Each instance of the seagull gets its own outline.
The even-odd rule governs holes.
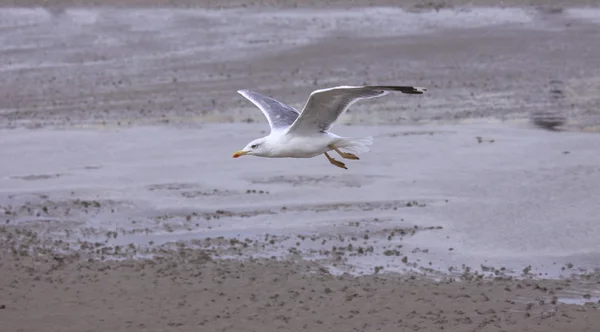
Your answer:
[[[424,94],[425,88],[409,86],[372,86],[341,86],[317,90],[311,93],[301,113],[292,107],[274,99],[253,91],[245,89],[236,91],[250,101],[261,110],[267,119],[271,130],[269,135],[252,141],[241,150],[234,152],[233,159],[246,155],[273,158],[310,158],[323,154],[333,166],[348,169],[344,163],[333,158],[328,153],[333,150],[343,158],[351,160],[360,160],[354,153],[367,152],[373,141],[372,137],[341,137],[329,131],[339,117],[353,104],[359,100],[384,96],[393,91],[398,91],[405,94]],[[343,149],[350,152],[340,151]]]

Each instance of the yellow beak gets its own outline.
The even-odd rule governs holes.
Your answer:
[[[237,158],[244,155],[248,154],[248,152],[242,150],[238,150],[240,151],[236,151],[233,155],[233,158]]]

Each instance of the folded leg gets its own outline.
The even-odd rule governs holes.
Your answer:
[[[337,147],[333,146],[330,146],[330,149],[331,148],[339,154],[342,158],[347,159],[355,160],[359,160],[359,157],[351,153],[340,151]]]

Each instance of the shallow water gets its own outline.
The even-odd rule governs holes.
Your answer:
[[[593,133],[553,132],[517,127],[483,124],[452,126],[339,126],[335,132],[344,135],[376,137],[373,151],[360,156],[362,160],[346,162],[350,170],[334,168],[325,158],[299,159],[231,158],[231,153],[262,133],[265,124],[253,125],[206,125],[199,128],[142,127],[99,130],[13,130],[0,132],[0,159],[7,161],[0,164],[0,206],[10,212],[5,215],[8,225],[21,224],[48,235],[62,237],[69,229],[69,240],[105,241],[112,245],[162,243],[222,237],[260,241],[268,234],[277,238],[274,243],[245,254],[250,255],[284,255],[293,246],[308,258],[323,259],[323,251],[353,245],[354,250],[343,255],[347,270],[355,273],[371,272],[375,266],[385,266],[387,271],[419,270],[448,272],[450,267],[470,266],[474,270],[501,269],[519,275],[530,264],[529,274],[553,277],[592,272],[600,267],[600,228],[597,217],[600,209],[596,199],[600,194],[600,155],[596,152],[600,136]],[[358,247],[374,247],[367,255],[355,255]],[[115,238],[105,235],[113,230],[119,235]]]
[[[83,63],[89,65],[111,62],[123,62],[167,59],[176,56],[191,55],[201,62],[230,59],[243,59],[253,55],[265,55],[305,44],[317,42],[332,35],[349,33],[362,37],[377,37],[419,34],[453,28],[463,29],[508,24],[528,24],[534,22],[534,14],[518,8],[486,8],[475,10],[444,10],[419,13],[411,13],[399,8],[374,7],[343,10],[244,10],[234,9],[226,10],[154,8],[119,9],[105,8],[65,8],[58,15],[43,8],[0,8],[0,27],[4,32],[0,38],[0,51],[16,55],[0,65],[3,71],[30,68],[77,65],[82,65],[81,61],[69,61],[69,55],[96,49],[112,57]],[[22,54],[31,49],[45,49],[44,57],[34,53]],[[147,46],[142,48],[132,47],[132,43]],[[68,48],[60,47],[68,40]]]

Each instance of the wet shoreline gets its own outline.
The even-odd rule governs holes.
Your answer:
[[[483,8],[475,10],[444,9],[436,12],[412,13],[396,8],[357,8],[316,13],[309,11],[246,10],[242,19],[238,21],[240,10],[205,11],[201,10],[75,8],[69,9],[59,18],[53,18],[40,9],[18,9],[20,19],[5,21],[10,15],[5,8],[0,12],[9,32],[2,40],[5,61],[1,81],[0,124],[3,128],[101,125],[126,126],[142,124],[185,125],[212,122],[260,122],[262,115],[234,91],[249,87],[299,107],[312,90],[332,85],[373,83],[382,84],[402,83],[429,87],[429,94],[422,98],[384,99],[356,105],[341,122],[353,124],[451,124],[479,120],[560,124],[562,129],[594,131],[600,126],[598,89],[600,80],[592,69],[600,56],[600,49],[586,41],[598,37],[597,23],[586,9],[569,9],[557,14],[546,14],[522,8]],[[28,22],[25,28],[18,30],[19,22]]]

